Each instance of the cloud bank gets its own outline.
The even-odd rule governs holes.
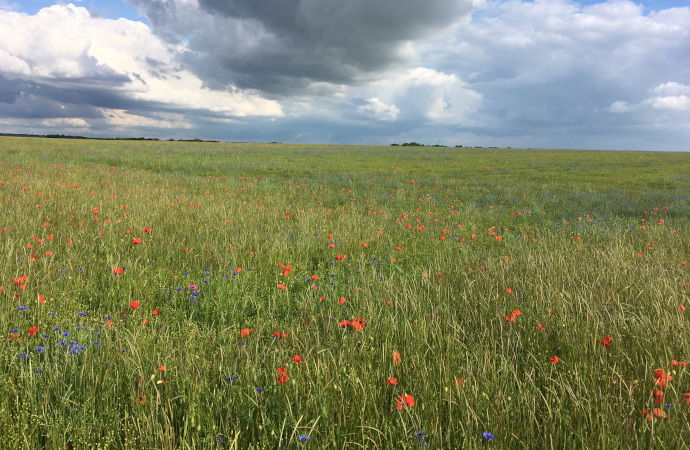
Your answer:
[[[687,150],[690,131],[690,7],[653,10],[631,1],[615,0],[585,6],[570,0],[500,1],[465,0],[389,1],[373,0],[130,0],[151,23],[96,18],[86,9],[72,4],[51,6],[31,15],[0,9],[0,130],[17,132],[61,130],[93,135],[140,135],[180,138],[200,137],[227,140],[384,144],[411,141],[433,144],[532,147]]]

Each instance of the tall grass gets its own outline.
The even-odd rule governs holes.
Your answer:
[[[412,448],[686,448],[690,439],[687,362],[690,358],[687,315],[679,306],[689,306],[690,164],[687,154],[537,150],[356,147],[0,139],[0,336],[0,445],[4,448]],[[413,406],[399,400],[406,394],[414,399]],[[673,380],[660,378],[659,368]]]

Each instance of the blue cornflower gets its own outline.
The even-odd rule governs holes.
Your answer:
[[[256,391],[260,393],[263,392],[264,388],[262,387],[256,387],[256,389],[255,387]]]
[[[418,432],[413,435],[419,439],[422,439],[427,436],[426,435],[423,431],[424,430],[419,430]]]
[[[12,329],[12,332],[18,332],[21,330],[17,328],[14,329]]]
[[[668,403],[665,403],[664,406],[668,408],[673,408],[673,405]]]
[[[36,350],[34,351],[42,353],[45,351],[45,348],[42,346],[40,346],[34,349]]]
[[[27,359],[28,357],[26,353],[18,353],[17,356],[21,359]]]
[[[489,440],[489,441],[494,439],[495,437],[492,433],[488,432],[484,432],[483,435],[484,439]]]
[[[27,309],[27,306],[18,306],[18,308],[17,308],[19,311],[23,311]]]
[[[309,440],[311,438],[307,435],[300,435],[299,438],[300,442],[305,442]]]
[[[68,345],[67,342],[63,341],[59,341],[61,342],[58,342],[58,345],[64,346]]]
[[[79,312],[78,315],[81,316],[85,316],[88,315],[84,312]]]
[[[53,331],[60,331],[60,327],[55,327],[54,326]]]
[[[68,332],[63,332],[62,335],[63,336],[68,337],[66,336],[70,336],[70,333]]]

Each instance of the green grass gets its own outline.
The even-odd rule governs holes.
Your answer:
[[[0,442],[3,448],[418,448],[420,429],[429,448],[687,448],[690,437],[689,373],[682,362],[690,360],[687,314],[678,305],[690,306],[688,265],[690,246],[690,154],[502,149],[320,146],[116,141],[78,141],[0,138],[0,369]],[[416,404],[398,410],[396,398],[409,393]],[[662,388],[654,378],[657,368],[674,377]],[[365,323],[360,331],[339,324],[359,318]],[[290,380],[278,385],[280,368],[284,368]],[[600,342],[606,335],[614,339],[607,350]],[[665,392],[658,406],[652,388]],[[647,418],[657,407],[666,418]],[[279,264],[294,267],[285,277]],[[35,338],[27,331],[38,324]]]

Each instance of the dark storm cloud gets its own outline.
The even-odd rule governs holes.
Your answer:
[[[232,85],[244,89],[254,89],[277,95],[293,94],[316,83],[351,84],[375,79],[380,71],[397,65],[413,63],[416,56],[407,44],[416,40],[428,37],[468,17],[474,7],[473,0],[399,0],[395,2],[380,0],[230,0],[200,0],[198,7],[189,3],[170,0],[132,0],[149,18],[155,29],[161,36],[186,36],[191,51],[183,57],[188,66],[212,88],[220,88]]]

